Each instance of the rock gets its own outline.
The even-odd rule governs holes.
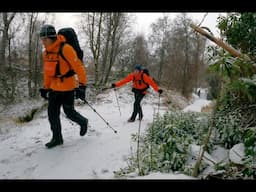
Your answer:
[[[229,157],[230,161],[236,164],[244,164],[243,159],[245,156],[244,148],[245,150],[245,148],[243,143],[240,143],[235,145],[230,149],[229,153]]]

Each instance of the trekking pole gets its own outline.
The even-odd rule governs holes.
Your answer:
[[[89,102],[84,99],[84,101],[83,99],[84,103],[88,104],[89,107],[102,119],[114,132],[115,133],[117,133],[117,131],[109,125],[109,124],[96,110],[88,103]]]
[[[158,114],[159,116],[160,104],[160,95],[162,94],[159,93],[158,106]]]
[[[116,92],[116,89],[114,89],[116,99],[118,107],[120,114],[121,117],[121,112],[119,103]]]
[[[140,163],[140,151],[139,153],[140,149],[139,150],[140,145],[139,147],[140,141],[140,136],[141,122],[141,118],[139,121],[138,135],[137,146],[137,161],[138,165],[137,163],[139,174],[139,175],[143,175],[142,168],[141,170]]]

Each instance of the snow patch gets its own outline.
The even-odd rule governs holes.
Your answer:
[[[188,111],[195,112],[201,112],[202,107],[206,106],[212,103],[211,102],[211,101],[203,99],[198,99],[194,101],[195,102],[190,105],[186,107],[181,111],[186,112],[190,112]]]

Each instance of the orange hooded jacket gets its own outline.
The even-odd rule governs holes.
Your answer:
[[[59,53],[59,48],[60,50],[61,43],[66,41],[65,37],[61,35],[57,35],[57,39],[54,43],[49,46],[45,47],[45,49],[43,53],[44,71],[44,76],[43,74],[44,82],[44,88],[47,89],[51,89],[55,91],[70,91],[77,87],[76,79],[75,75],[71,76],[72,77],[63,78],[63,80],[60,79],[62,78],[55,77],[56,64],[59,62],[60,70],[60,75],[64,75],[66,73],[70,70],[70,68],[74,70],[77,75],[79,85],[86,85],[87,83],[87,76],[85,68],[82,62],[77,56],[75,51],[72,46],[68,45],[70,44],[65,44],[65,45],[62,50],[65,57],[69,62],[69,63],[62,58]]]
[[[132,87],[136,89],[137,89],[141,90],[146,89],[148,83],[157,93],[159,89],[159,88],[157,84],[155,83],[153,79],[146,74],[144,72],[143,77],[143,81],[142,79],[142,75],[143,71],[138,72],[137,74],[133,72],[129,74],[123,79],[115,83],[116,87],[120,87],[125,84],[131,81],[133,81]],[[145,94],[148,92],[146,91],[142,92]],[[147,84],[143,83],[146,82]]]

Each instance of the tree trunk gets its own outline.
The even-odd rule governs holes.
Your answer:
[[[108,30],[107,33],[107,37],[106,39],[104,52],[102,62],[102,68],[101,72],[102,72],[100,83],[101,84],[103,84],[105,75],[106,68],[108,60],[109,49],[109,45],[111,36],[111,25],[110,25],[107,30]],[[110,18],[111,20],[111,17]]]
[[[241,56],[241,53],[237,51],[237,50],[230,46],[226,44],[221,40],[216,38],[212,35],[208,33],[201,28],[193,24],[189,25],[196,31],[200,33],[202,35],[206,37],[210,40],[212,41],[227,51],[235,57],[237,57]]]
[[[117,28],[119,25],[120,15],[118,14],[116,15],[114,15],[114,23],[113,34],[111,38],[111,47],[109,63],[105,78],[104,83],[105,84],[108,80],[109,75],[112,67],[114,63],[116,56],[116,54],[115,54],[118,47],[118,45],[116,45],[116,36]]]
[[[37,91],[39,87],[39,69],[38,64],[39,66],[38,57],[39,43],[39,39],[37,37],[36,45],[35,45],[34,60],[33,58],[34,62],[34,77],[33,79],[34,83],[33,92],[33,96],[36,96],[37,95]]]
[[[0,74],[1,80],[0,78],[1,82],[0,83],[2,84],[3,90],[1,94],[4,98],[8,98],[9,101],[11,97],[10,97],[8,81],[8,67],[10,67],[10,66],[6,66],[6,49],[8,46],[10,42],[9,41],[10,39],[8,33],[10,25],[15,16],[16,13],[4,13],[6,12],[2,13],[1,12],[3,27],[1,30],[3,35],[2,36],[0,47],[0,70],[1,76]],[[10,46],[8,49],[10,55]],[[12,87],[11,90],[13,90]],[[10,60],[8,61],[10,62]],[[8,64],[10,65],[10,63]]]
[[[28,94],[30,98],[35,96],[35,87],[34,74],[36,73],[35,68],[37,57],[36,58],[37,50],[38,38],[33,38],[35,35],[35,28],[37,21],[38,13],[31,13],[31,15],[29,17],[29,36],[28,53],[29,64],[28,75],[28,89],[29,93]],[[37,39],[36,43],[35,41],[34,43],[33,39]],[[32,85],[32,84],[34,84],[33,88]]]
[[[162,74],[162,70],[164,63],[164,48],[162,45],[160,52],[160,62],[159,65],[160,63],[159,67],[158,78],[159,84],[161,82]]]

